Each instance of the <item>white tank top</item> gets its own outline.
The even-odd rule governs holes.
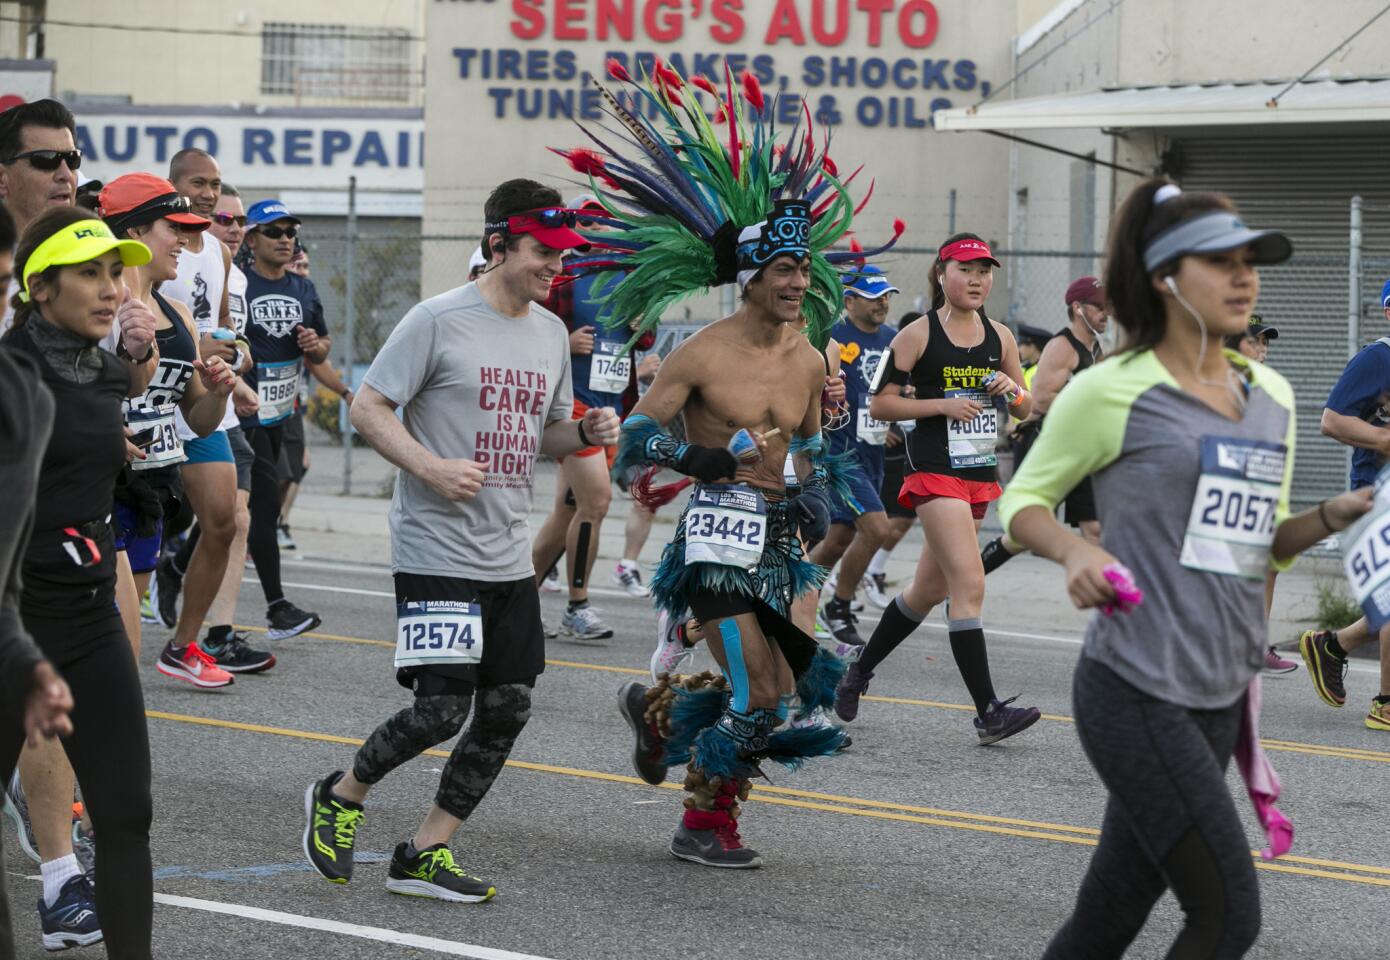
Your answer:
[[[224,247],[216,237],[205,231],[202,236],[202,249],[196,253],[186,249],[179,255],[177,278],[161,284],[159,293],[167,299],[181,301],[189,308],[200,336],[209,334],[219,326],[222,293],[226,282],[226,270],[223,254]],[[195,439],[197,435],[189,428],[180,411],[176,417],[176,425],[180,438],[185,441]],[[239,423],[232,405],[229,400],[224,418],[218,429],[224,430]]]

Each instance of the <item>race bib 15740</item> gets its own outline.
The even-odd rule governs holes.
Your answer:
[[[410,601],[398,604],[397,637],[395,664],[397,668],[431,665],[465,665],[480,663],[484,644],[481,606],[474,602],[448,601]]]

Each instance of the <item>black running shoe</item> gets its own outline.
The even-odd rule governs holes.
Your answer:
[[[856,719],[859,707],[860,698],[865,694],[874,675],[872,671],[863,671],[857,661],[850,664],[837,687],[834,708],[836,715],[844,722],[848,723]]]
[[[662,761],[665,745],[658,731],[645,718],[647,705],[646,694],[648,687],[636,681],[631,681],[621,687],[618,693],[618,704],[620,712],[628,723],[635,737],[635,744],[632,757],[633,766],[641,779],[652,785],[659,785],[665,782],[669,767]]]
[[[356,833],[364,819],[364,809],[361,805],[337,798],[330,790],[343,776],[343,771],[336,771],[307,788],[304,797],[306,824],[303,836],[303,848],[307,858],[316,871],[331,882],[345,884],[350,880],[353,870],[353,856]]]
[[[997,537],[987,543],[981,552],[981,558],[985,574],[989,574],[1014,557],[1004,546],[1001,537]]]
[[[1017,697],[1013,697],[1003,701],[992,700],[983,720],[979,718],[973,720],[981,745],[989,745],[1000,741],[1030,727],[1040,719],[1040,711],[1034,707],[1023,708],[1009,706]]]
[[[201,645],[204,651],[214,658],[218,665],[230,673],[258,673],[272,668],[276,663],[276,657],[271,653],[253,649],[249,644],[247,635],[240,632],[232,632],[225,644],[219,646],[212,644],[206,637]]]
[[[705,866],[730,869],[753,869],[762,866],[761,856],[758,852],[743,845],[737,829],[737,821],[731,817],[727,823],[715,829],[699,830],[688,828],[683,822],[678,828],[668,848],[673,856]]]
[[[275,640],[287,639],[313,629],[321,624],[321,619],[317,613],[300,610],[287,600],[281,600],[269,608],[267,612],[268,629],[267,634],[268,639]]]
[[[156,567],[154,579],[151,585],[151,603],[161,624],[168,629],[174,629],[177,623],[178,602],[182,586],[182,576],[175,572],[171,557],[160,561]]]
[[[822,607],[822,617],[839,647],[847,648],[862,647],[865,643],[856,628],[857,619],[851,610],[849,601],[843,601],[837,598],[833,598]],[[846,654],[837,650],[837,654],[843,658]]]
[[[482,903],[497,895],[494,886],[464,872],[455,862],[447,844],[437,844],[422,851],[416,851],[410,842],[402,842],[395,849],[389,868],[387,888],[392,893],[466,903]]]
[[[1335,632],[1308,630],[1300,636],[1299,649],[1317,693],[1324,702],[1339,709],[1345,705],[1346,697],[1344,682],[1348,667],[1347,661],[1334,655],[1329,648],[1329,641],[1335,640]]]

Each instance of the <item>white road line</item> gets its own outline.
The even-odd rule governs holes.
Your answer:
[[[414,934],[388,929],[287,913],[231,903],[155,893],[155,903],[239,917],[304,929],[321,931],[476,960],[549,960],[543,957]]]
[[[1041,641],[1079,647],[1084,642],[1081,637],[1044,634],[993,628],[988,628],[988,636]],[[286,582],[283,586],[312,590],[395,599],[395,594],[391,592],[303,583]],[[588,591],[592,594],[634,600],[623,590],[593,587]],[[1349,672],[1379,675],[1379,665],[1354,663],[1348,665]],[[946,624],[926,621],[925,626],[930,629],[943,632],[948,629]],[[871,629],[878,623],[878,618],[861,617],[859,623]],[[254,577],[244,577],[243,583],[259,583]]]

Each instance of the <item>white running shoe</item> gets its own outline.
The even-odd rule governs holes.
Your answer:
[[[552,569],[546,577],[542,579],[539,585],[540,592],[545,593],[556,593],[560,592],[561,588],[558,570],[558,566]]]
[[[650,590],[642,581],[640,568],[637,564],[624,561],[619,561],[615,568],[611,578],[615,584],[622,587],[630,597],[643,598],[650,596]]]
[[[659,614],[657,636],[657,645],[650,661],[650,671],[654,683],[658,682],[662,674],[676,674],[693,662],[695,654],[694,648],[685,646],[678,637],[678,629],[682,621],[673,618],[663,609]]]
[[[585,605],[566,612],[561,620],[561,631],[565,636],[583,640],[598,640],[611,638],[614,631],[599,618],[595,609],[586,603]]]
[[[835,639],[824,619],[818,607],[815,620],[814,635],[815,639],[819,641],[832,641]]]
[[[887,593],[886,574],[866,574],[863,583],[865,596],[869,604],[880,610],[886,609],[893,600],[893,596]]]

